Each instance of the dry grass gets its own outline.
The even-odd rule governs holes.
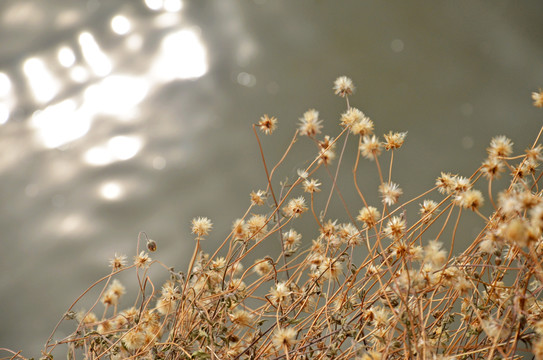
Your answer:
[[[65,339],[56,339],[54,330],[43,349],[44,359],[57,347],[64,346],[69,359],[287,359],[510,359],[534,356],[543,360],[543,303],[541,299],[543,271],[540,259],[543,253],[543,201],[539,187],[541,154],[540,133],[526,153],[513,157],[511,140],[501,136],[493,139],[483,164],[469,178],[442,172],[434,187],[420,196],[401,202],[403,191],[391,177],[395,153],[402,146],[407,133],[387,133],[382,140],[374,135],[374,122],[348,103],[354,89],[351,80],[342,76],[334,85],[335,94],[346,99],[346,110],[340,117],[341,132],[334,138],[320,135],[322,125],[315,110],[308,110],[300,120],[300,126],[279,162],[272,167],[266,162],[258,130],[272,138],[278,120],[265,114],[254,126],[268,182],[265,189],[250,193],[251,204],[244,215],[235,221],[231,232],[213,254],[202,253],[200,244],[210,233],[212,224],[206,217],[192,220],[195,248],[188,270],[178,273],[140,250],[146,240],[148,251],[156,251],[156,243],[141,233],[133,263],[127,267],[126,257],[115,255],[111,262],[112,272],[92,285],[68,310],[62,321],[75,321],[73,333]],[[315,144],[317,156],[289,182],[276,182],[274,175],[302,136]],[[480,232],[462,252],[453,255],[452,250],[463,213],[472,212],[480,218]],[[118,309],[125,288],[117,279],[119,272],[136,272],[139,286],[132,308]],[[362,161],[375,168],[381,182],[378,189],[360,189],[358,178]],[[352,214],[346,205],[343,214],[327,213],[332,198],[344,203],[345,196],[358,198],[360,213]],[[97,286],[103,289],[90,311],[74,313],[78,302]],[[339,169],[348,142],[359,142],[353,169]],[[309,218],[319,235],[313,240],[295,230],[300,217]],[[148,275],[149,267],[162,267],[171,279],[159,288]],[[353,189],[340,191],[336,185],[338,177],[352,177]],[[278,249],[274,256],[254,259],[258,248]],[[504,189],[492,189],[493,181],[499,176],[509,177]],[[383,201],[369,205],[364,194],[377,192]],[[532,94],[535,106],[543,107],[542,92]],[[26,359],[21,355],[5,349],[14,358]],[[486,194],[487,206],[483,207],[483,190]],[[418,214],[410,221],[406,214]]]

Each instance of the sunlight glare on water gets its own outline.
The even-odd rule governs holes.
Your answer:
[[[24,61],[23,65],[23,69],[35,100],[41,103],[45,103],[51,100],[56,96],[60,89],[60,85],[59,80],[55,79],[47,67],[44,61],[36,57],[32,57]]]
[[[158,79],[165,81],[169,81],[177,79],[188,79],[202,77],[208,70],[208,62],[205,48],[196,33],[191,30],[182,30],[167,35],[162,41],[160,50],[154,60],[152,72]]]
[[[10,78],[4,73],[0,72],[0,98],[6,97],[10,92],[12,88],[12,86]]]
[[[183,4],[181,0],[145,0],[144,2],[146,6],[150,9],[155,11],[164,10],[170,12],[176,12],[180,11],[183,7]]]
[[[85,135],[88,131],[90,127],[90,117],[79,107],[73,99],[67,99],[47,107],[43,110],[36,111],[32,116],[30,124],[37,132],[38,136],[46,147],[51,148],[56,148]]]
[[[132,158],[142,149],[143,142],[140,136],[115,136],[108,140],[105,145],[97,146],[93,147],[86,152],[84,156],[84,161],[90,165],[99,166],[107,165],[116,161],[124,161]]]
[[[114,32],[119,35],[124,35],[128,34],[131,30],[132,26],[130,20],[125,16],[121,15],[117,15],[112,18],[111,23],[111,27],[113,31]]]
[[[123,195],[124,191],[121,185],[117,182],[111,181],[112,182],[107,182],[101,185],[101,186],[99,190],[100,194],[104,199],[109,200],[117,200]]]
[[[57,55],[59,63],[64,67],[68,68],[72,67],[75,63],[76,59],[75,55],[73,51],[70,47],[66,46],[62,46],[59,50]]]
[[[0,103],[0,124],[2,124],[6,123],[9,118],[10,114],[10,111],[7,105],[1,102]]]
[[[94,73],[98,76],[106,76],[111,72],[112,68],[112,64],[110,60],[104,52],[100,48],[95,39],[93,35],[88,32],[82,32],[79,36],[79,42],[83,56],[88,64],[91,68]]]
[[[127,113],[131,110],[143,100],[149,91],[149,83],[141,78],[125,75],[112,75],[107,77],[98,83],[92,85],[87,88],[84,93],[84,98],[85,108],[92,112],[101,113],[120,116]]]

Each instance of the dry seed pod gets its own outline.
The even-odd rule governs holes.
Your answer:
[[[156,251],[157,247],[155,240],[149,239],[147,241],[147,246],[148,250],[152,252]]]

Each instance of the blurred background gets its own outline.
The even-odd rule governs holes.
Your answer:
[[[3,0],[0,4],[0,228],[0,345],[37,358],[52,329],[69,305],[95,280],[109,272],[108,261],[115,252],[135,255],[138,232],[143,231],[158,242],[158,251],[151,256],[179,269],[186,268],[194,245],[188,224],[194,216],[208,216],[214,223],[213,237],[204,245],[210,249],[228,234],[232,221],[242,215],[249,203],[248,192],[265,187],[265,178],[251,126],[265,113],[278,117],[279,130],[262,141],[270,163],[278,160],[296,128],[299,117],[309,108],[316,108],[325,122],[324,133],[337,134],[339,114],[345,110],[345,101],[332,94],[333,79],[341,75],[351,76],[358,89],[350,101],[374,120],[378,136],[391,130],[409,132],[406,144],[398,154],[394,176],[409,197],[430,188],[441,170],[469,176],[480,165],[491,137],[506,134],[513,140],[518,154],[534,140],[543,118],[542,110],[533,108],[530,93],[543,86],[543,2],[537,1],[355,1],[218,0],[214,1],[159,0],[73,1]],[[284,175],[293,175],[316,150],[307,141],[293,152],[294,162],[285,164]],[[57,338],[67,335],[73,327],[59,330]],[[466,228],[467,237],[477,230]]]

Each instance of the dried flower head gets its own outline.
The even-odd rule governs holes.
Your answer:
[[[482,193],[478,190],[470,189],[459,193],[455,198],[455,202],[461,207],[470,209],[474,211],[478,209],[483,203],[484,199]]]
[[[468,190],[471,189],[472,185],[469,179],[465,177],[461,176],[454,176],[453,181],[454,191],[459,192],[463,192]]]
[[[396,149],[400,148],[403,144],[407,135],[407,132],[394,132],[394,134],[391,130],[389,133],[384,135],[385,141],[384,146],[386,150],[395,149]]]
[[[399,216],[393,216],[388,222],[386,227],[385,228],[385,234],[389,237],[393,239],[398,239],[402,237],[405,232],[406,226],[406,220]]]
[[[289,348],[293,346],[296,342],[297,331],[291,327],[286,328],[277,328],[273,336],[272,341],[275,347],[279,349]]]
[[[378,190],[382,198],[383,203],[389,206],[395,204],[403,193],[402,189],[395,183],[391,182],[389,183],[384,183],[380,185]]]
[[[373,227],[379,220],[381,216],[381,215],[377,208],[376,208],[372,206],[362,208],[359,212],[359,215],[357,216],[357,220],[364,222],[369,227]]]
[[[212,224],[210,220],[206,217],[199,217],[192,220],[192,233],[197,235],[198,238],[208,235],[212,227]]]
[[[485,160],[481,166],[481,172],[487,179],[491,179],[498,178],[500,174],[504,171],[504,165],[502,160],[496,157],[489,157],[489,158]]]
[[[334,83],[334,93],[339,96],[344,97],[353,93],[355,88],[351,79],[345,76],[341,76],[336,79]]]
[[[118,255],[116,252],[114,256],[110,261],[110,266],[112,269],[112,271],[117,271],[125,267],[126,265],[126,255]]]
[[[516,218],[507,223],[502,225],[500,229],[500,233],[509,243],[514,244],[520,247],[528,246],[529,234],[529,225],[525,219],[521,218]]]
[[[543,108],[543,90],[540,89],[538,92],[532,92],[532,98],[534,102],[533,105],[536,107]]]
[[[134,259],[134,264],[139,268],[143,268],[148,267],[151,261],[151,259],[148,254],[143,251],[141,251],[140,254],[135,256]]]
[[[327,279],[336,279],[341,274],[343,267],[341,262],[336,258],[330,258],[326,257],[322,262],[319,267],[319,271],[322,273],[324,278]]]
[[[257,190],[259,191],[254,191],[250,193],[251,203],[258,206],[262,205],[266,202],[265,201],[267,195],[266,192],[262,190]]]
[[[285,300],[291,293],[291,292],[285,282],[278,282],[275,286],[271,288],[269,297],[273,304],[278,304]]]
[[[305,181],[309,177],[309,173],[306,170],[302,169],[297,169],[296,174],[297,172],[298,177],[304,179]]]
[[[543,147],[540,143],[538,145],[531,148],[525,149],[526,157],[528,160],[537,161],[535,162],[543,160],[542,151],[543,151]]]
[[[451,175],[453,174],[441,172],[441,176],[436,179],[436,183],[435,183],[437,187],[439,192],[443,194],[449,194],[453,191],[455,190],[455,181],[456,175]]]
[[[265,259],[260,259],[255,261],[254,271],[259,275],[262,276],[269,274],[273,269],[271,259],[263,258]]]
[[[512,148],[513,144],[511,140],[506,137],[502,135],[503,136],[497,136],[491,139],[490,145],[487,150],[489,157],[506,157],[511,155],[513,150]]]
[[[285,247],[288,248],[296,248],[300,243],[302,237],[303,236],[293,229],[290,229],[290,230],[283,234],[283,242]]]
[[[117,305],[120,298],[126,292],[125,288],[118,279],[114,279],[102,297],[101,301],[105,305],[110,305],[115,306]]]
[[[303,213],[308,210],[307,206],[305,204],[305,200],[302,196],[295,198],[290,200],[286,206],[282,208],[285,215],[285,216],[290,217],[297,217],[301,215]]]
[[[432,264],[436,266],[442,266],[445,262],[447,258],[447,254],[445,250],[441,249],[442,243],[437,240],[431,240],[428,245],[424,249],[424,261],[429,264]]]
[[[372,120],[368,117],[364,115],[363,117],[356,122],[352,124],[351,129],[351,133],[355,135],[365,136],[367,135],[371,135],[373,134],[374,124]]]
[[[341,115],[341,126],[346,127],[350,127],[354,125],[356,123],[362,121],[365,117],[364,113],[358,109],[353,107],[350,107],[346,112]]]
[[[319,187],[321,186],[321,183],[318,182],[318,180],[314,179],[307,180],[306,178],[303,183],[304,191],[310,193],[320,192],[321,191]]]
[[[420,211],[421,216],[424,220],[424,222],[429,222],[432,218],[432,214],[438,209],[438,205],[435,201],[431,200],[425,200],[424,199],[423,204],[420,204],[420,208],[419,213]]]
[[[359,150],[361,151],[363,156],[368,159],[373,160],[381,154],[382,146],[381,141],[380,143],[379,138],[374,135],[370,136],[364,136]]]
[[[300,119],[299,130],[301,135],[310,136],[308,137],[313,137],[321,132],[322,126],[322,120],[318,119],[319,113],[315,109],[311,109],[306,111]]]
[[[232,227],[233,235],[235,239],[245,239],[247,236],[247,227],[245,221],[242,219],[236,219],[233,223]]]
[[[249,237],[259,238],[265,235],[267,231],[267,220],[266,216],[258,214],[254,214],[247,220],[246,225],[247,232]]]
[[[235,324],[242,326],[251,326],[254,316],[249,312],[244,310],[238,309],[233,312],[233,313],[229,314],[230,320]]]
[[[266,114],[261,117],[259,122],[258,125],[259,126],[261,131],[262,131],[267,135],[271,134],[277,127],[277,118],[273,117],[274,116],[270,117]]]

